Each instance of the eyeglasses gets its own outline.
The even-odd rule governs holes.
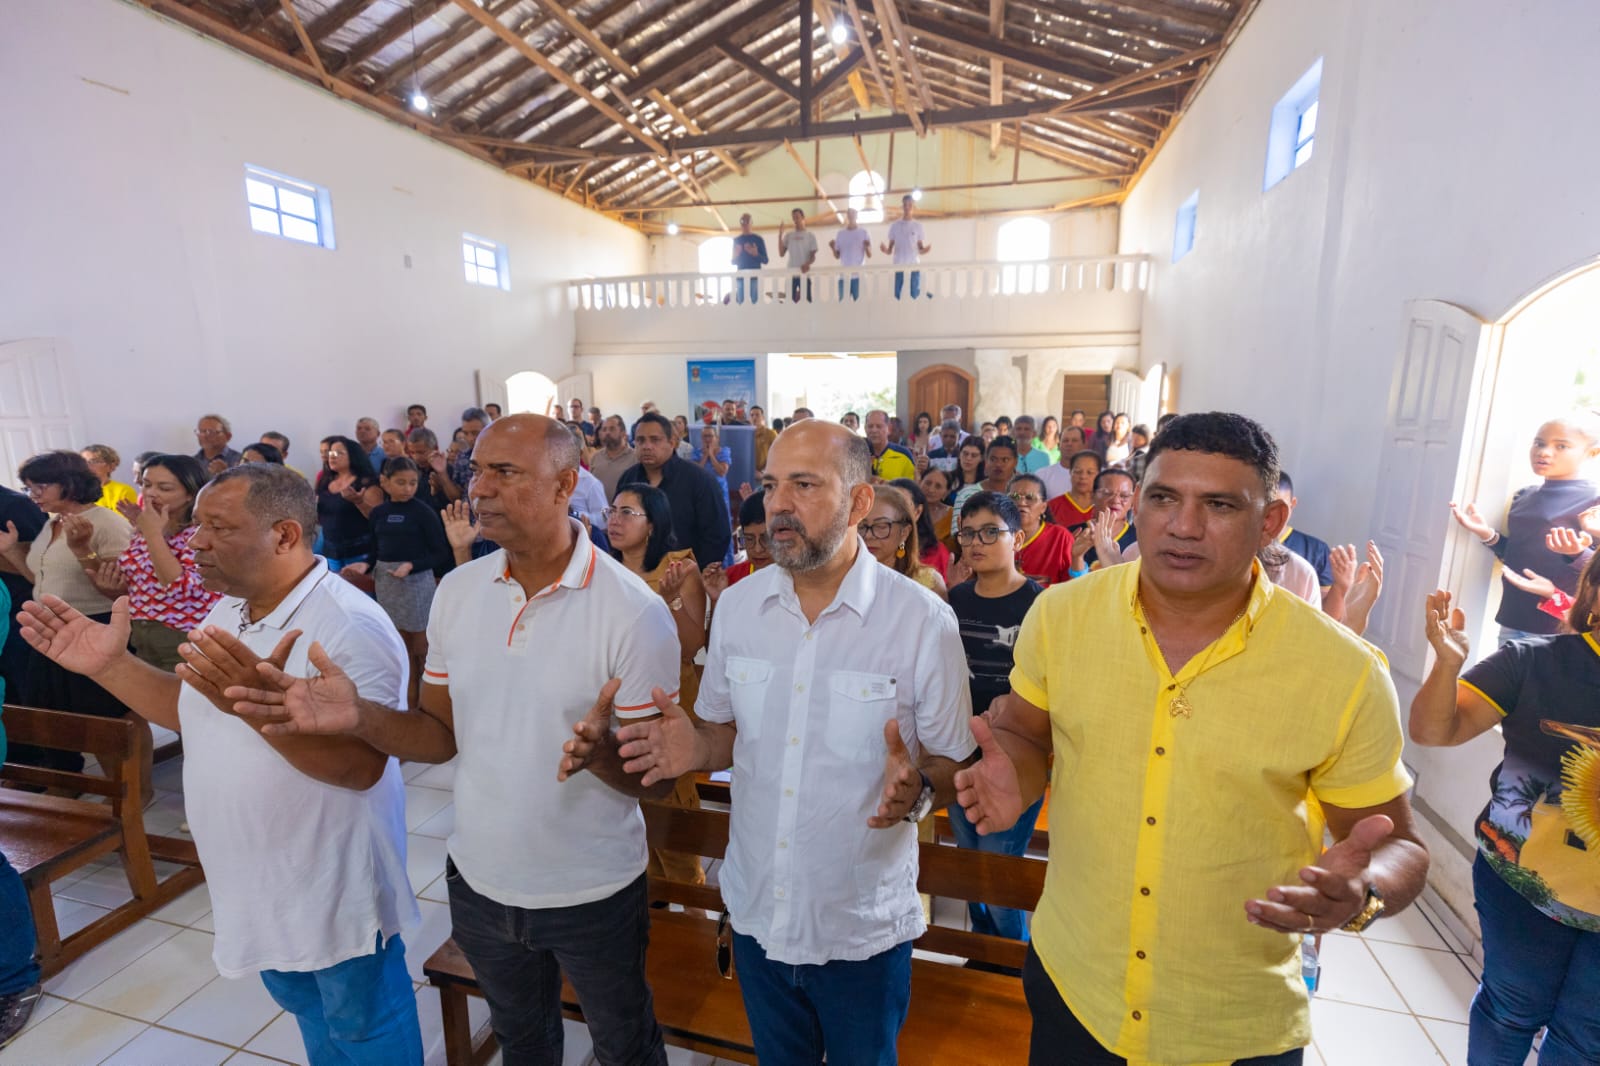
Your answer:
[[[1010,498],[1015,502],[1023,504],[1042,502],[1044,498],[1034,493],[1015,492],[1010,494]]]
[[[194,433],[198,437],[206,437],[223,436],[226,431],[219,429],[203,429],[197,428]]]
[[[1115,492],[1109,489],[1101,489],[1094,492],[1095,499],[1118,500],[1125,502],[1132,502],[1135,498],[1135,493],[1131,492]]]
[[[50,483],[40,484],[24,482],[24,493],[30,497],[38,497],[44,495],[46,491],[56,486]]]
[[[865,538],[877,540],[887,539],[892,536],[896,528],[910,524],[903,520],[882,518],[868,522],[862,522],[858,524],[858,532]]]
[[[610,522],[614,517],[630,519],[647,517],[644,512],[628,507],[612,507],[601,510],[601,517],[603,521]]]
[[[969,545],[976,541],[984,545],[992,545],[996,543],[1003,537],[1014,533],[1014,530],[990,525],[978,528],[963,527],[956,531],[955,536],[958,543],[962,545]]]
[[[739,549],[743,550],[752,545],[756,545],[765,550],[770,550],[770,536],[765,532],[752,536],[745,533],[742,529],[737,531],[735,535],[736,545]]]

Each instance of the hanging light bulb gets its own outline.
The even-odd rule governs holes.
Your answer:
[[[410,104],[415,111],[425,113],[430,109],[430,102],[428,98],[419,88],[411,95]]]
[[[843,45],[848,40],[849,34],[848,26],[842,21],[836,21],[832,26],[830,35],[832,42],[836,45]]]
[[[913,200],[919,202],[923,197],[923,192],[920,187],[917,187],[912,190],[910,194]]]
[[[667,223],[666,230],[667,235],[672,236],[677,236],[680,231],[679,225],[674,221]]]

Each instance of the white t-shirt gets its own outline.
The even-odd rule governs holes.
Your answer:
[[[871,240],[869,232],[863,227],[858,226],[854,229],[842,228],[837,232],[833,242],[838,250],[840,264],[846,266],[858,266],[864,263]]]
[[[293,767],[243,720],[219,711],[201,694],[184,684],[177,705],[185,751],[183,778],[187,817],[209,886],[215,931],[213,958],[221,975],[236,978],[267,969],[307,973],[373,953],[378,934],[388,938],[415,925],[419,914],[407,874],[403,783],[396,759],[390,758],[379,782],[362,792],[318,782]],[[303,630],[284,667],[289,676],[310,676],[309,649],[314,641],[354,680],[361,696],[387,707],[404,706],[408,672],[407,653],[392,623],[375,601],[330,572],[319,557],[315,567],[267,617],[241,629],[243,600],[227,596],[214,605],[204,622],[236,634],[257,655],[268,655],[289,629]]]
[[[922,223],[917,220],[898,219],[890,225],[888,233],[889,239],[892,243],[892,262],[896,264],[913,264],[920,261],[919,245],[924,239],[924,231]]]
[[[792,269],[797,269],[803,266],[816,254],[818,247],[816,235],[811,230],[798,230],[786,237],[787,257],[787,266]]]
[[[578,472],[578,482],[570,503],[572,509],[589,518],[590,522],[597,525],[602,522],[601,513],[608,505],[604,486],[594,474],[580,466]]]
[[[439,585],[431,608],[424,682],[449,687],[459,756],[455,784],[455,828],[447,847],[457,869],[473,890],[505,905],[529,909],[571,906],[603,899],[623,889],[645,871],[647,856],[644,824],[637,800],[617,792],[588,771],[557,781],[562,746],[612,677],[623,682],[613,705],[617,720],[657,714],[650,692],[657,686],[677,698],[680,642],[666,601],[618,562],[598,550],[574,520],[575,547],[560,580],[528,597],[509,573],[504,550],[454,569]]]

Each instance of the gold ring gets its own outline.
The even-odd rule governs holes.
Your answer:
[[[1307,914],[1308,923],[1306,932],[1309,933],[1314,930],[1315,922],[1315,917],[1311,915]]]

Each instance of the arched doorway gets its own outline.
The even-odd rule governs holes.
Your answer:
[[[529,412],[548,415],[556,401],[557,395],[557,385],[546,376],[534,371],[521,371],[506,378],[507,414]]]

